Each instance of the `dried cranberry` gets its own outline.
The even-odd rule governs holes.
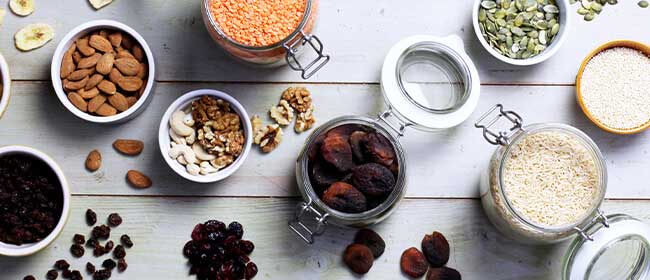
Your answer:
[[[67,270],[70,266],[70,265],[66,260],[60,259],[55,262],[54,267],[60,270]]]
[[[441,267],[445,265],[448,261],[450,256],[450,247],[448,242],[444,236],[439,232],[435,231],[430,235],[425,235],[421,243],[422,250],[428,262],[434,267]]]
[[[253,262],[250,262],[246,264],[245,273],[244,272],[245,278],[246,280],[254,278],[257,274],[258,273],[258,269],[257,265]]]
[[[368,247],[372,252],[375,259],[381,256],[385,249],[385,242],[381,236],[372,230],[368,229],[360,229],[356,234],[354,239],[354,243],[364,245]]]
[[[82,257],[84,255],[85,251],[85,250],[82,245],[77,244],[73,244],[70,249],[71,254],[75,257],[78,258]]]
[[[73,238],[73,242],[76,244],[82,245],[86,242],[85,239],[84,235],[79,234],[75,234]]]
[[[111,213],[108,218],[108,224],[113,227],[116,227],[122,224],[123,221],[121,217],[118,213]]]
[[[346,265],[354,272],[358,274],[364,274],[368,272],[372,266],[374,261],[373,254],[369,248],[364,245],[358,244],[350,244],[346,249],[343,256],[343,260]]]
[[[133,243],[131,239],[128,235],[125,234],[121,236],[120,240],[122,244],[123,245],[128,248],[132,248],[134,244]]]
[[[102,262],[102,267],[103,267],[110,270],[114,269],[116,266],[117,265],[116,262],[111,259],[107,259]]]
[[[240,248],[242,252],[248,255],[250,255],[253,251],[255,247],[254,246],[253,242],[246,240],[241,240],[239,244],[240,244]]]
[[[46,279],[49,280],[53,280],[57,279],[59,274],[58,273],[56,270],[52,269],[53,270],[49,270],[46,274]]]
[[[86,266],[86,270],[89,274],[93,274],[96,270],[96,268],[92,263],[88,262],[87,262]]]
[[[400,262],[400,266],[402,271],[409,276],[414,278],[418,278],[424,276],[427,271],[429,267],[424,255],[416,247],[411,247],[403,252]]]
[[[91,209],[87,209],[86,214],[86,221],[89,226],[93,226],[95,225],[97,221],[97,217],[96,213],[92,210]]]
[[[239,223],[235,221],[233,222],[232,222],[228,225],[227,230],[228,234],[231,235],[235,236],[237,239],[241,239],[242,238],[244,233],[243,226]]]
[[[357,213],[365,211],[367,207],[365,196],[351,185],[343,182],[338,182],[331,185],[323,194],[322,200],[325,204],[334,209],[340,211],[350,213]]]
[[[207,232],[206,232],[204,224],[197,224],[194,228],[191,235],[193,241],[201,241],[206,239],[207,237]]]
[[[358,166],[353,169],[353,185],[360,191],[366,195],[371,196],[381,196],[390,194],[394,188],[395,184],[395,179],[391,171],[384,166],[376,163],[370,163]]]
[[[461,276],[459,272],[457,270],[450,268],[446,267],[434,268],[433,267],[429,269],[429,270],[426,277],[426,280],[461,280]]]
[[[226,227],[225,223],[222,222],[217,220],[209,220],[204,223],[205,229],[208,233],[211,233],[225,231],[226,229]]]
[[[113,252],[115,258],[120,259],[124,258],[126,255],[126,253],[124,247],[121,245],[117,245],[115,248],[115,250]]]
[[[124,272],[128,267],[128,265],[124,258],[120,258],[118,261],[117,266],[119,272]]]
[[[104,247],[98,244],[97,244],[93,250],[93,255],[96,257],[102,256],[102,255],[106,254],[106,251]]]

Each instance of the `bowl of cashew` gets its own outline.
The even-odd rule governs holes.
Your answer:
[[[223,92],[210,89],[200,89],[186,93],[173,102],[162,117],[159,129],[159,145],[162,156],[170,167],[179,175],[188,180],[200,183],[213,183],[224,179],[236,172],[246,159],[251,149],[253,139],[251,122],[247,112],[237,100]],[[206,150],[200,143],[204,133],[201,128],[195,128],[195,122],[192,116],[192,103],[205,96],[211,97],[218,101],[225,101],[229,106],[231,113],[236,113],[239,118],[241,133],[231,139],[239,144],[241,149],[236,156],[229,155],[224,157],[224,152],[216,153],[217,149]],[[223,143],[230,148],[229,138]],[[225,157],[227,161],[221,159]]]

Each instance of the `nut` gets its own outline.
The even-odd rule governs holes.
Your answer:
[[[257,133],[254,138],[254,143],[259,145],[263,152],[268,153],[272,151],[279,145],[282,140],[283,135],[282,130],[276,123],[275,125],[268,125]]]
[[[142,173],[142,172],[135,170],[129,170],[127,173],[127,179],[130,184],[134,187],[139,188],[147,188],[152,186],[152,182],[150,178]]]
[[[137,77],[124,77],[117,81],[118,86],[122,89],[126,91],[136,91],[140,89],[143,85],[143,80]]]
[[[68,95],[68,98],[69,100],[75,107],[83,112],[86,112],[88,109],[88,103],[78,94],[74,92],[70,92]]]
[[[116,93],[117,91],[116,85],[107,80],[103,80],[98,84],[97,88],[102,92],[108,95],[112,95]]]
[[[374,262],[374,258],[372,253],[369,248],[364,245],[356,244],[350,244],[346,249],[344,253],[343,260],[346,265],[354,272],[358,274],[366,274],[371,268]]]
[[[201,145],[197,142],[196,142],[192,144],[192,149],[199,160],[206,161],[210,161],[216,159],[216,156],[205,151]]]
[[[450,248],[449,244],[444,235],[439,232],[435,231],[430,235],[425,235],[421,243],[422,250],[428,262],[434,267],[441,267],[445,265],[448,261],[450,256]]]
[[[98,61],[96,67],[96,71],[101,74],[105,75],[109,74],[113,67],[114,61],[115,61],[114,54],[112,53],[105,53]]]
[[[120,47],[122,40],[122,34],[119,32],[115,32],[108,35],[108,38],[112,46],[116,48]]]
[[[281,100],[278,105],[271,108],[269,112],[271,118],[275,120],[279,125],[285,126],[290,124],[293,119],[294,115],[294,111],[286,100]]]
[[[99,95],[99,90],[95,87],[88,90],[80,89],[78,92],[78,93],[82,98],[87,99],[91,99]]]
[[[97,115],[102,116],[112,116],[116,114],[117,112],[117,110],[113,107],[110,105],[106,103],[103,103],[95,112]]]
[[[176,159],[180,156],[182,156],[186,162],[191,163],[197,163],[199,162],[194,152],[191,147],[188,146],[183,144],[176,144],[170,149],[169,153],[168,153],[171,158]]]
[[[60,73],[61,78],[64,79],[68,77],[75,69],[76,67],[72,57],[72,53],[66,53],[63,58]],[[74,43],[73,46],[75,46]]]
[[[179,111],[174,112],[170,118],[170,126],[174,131],[174,132],[180,136],[184,137],[188,136],[193,133],[194,133],[194,131],[191,127],[184,124],[183,119],[185,118],[185,114],[184,112],[179,110]]]
[[[67,79],[71,81],[78,81],[83,79],[89,76],[93,70],[94,69],[81,69],[73,72],[70,75],[69,74]]]
[[[122,112],[122,111],[126,111],[129,107],[128,103],[126,99],[123,94],[117,93],[116,94],[109,96],[108,99],[109,103],[119,111]]]
[[[114,61],[114,64],[117,69],[124,75],[129,76],[134,76],[138,73],[140,66],[140,65],[139,61],[133,58],[130,58],[127,57],[123,58],[119,58]]]
[[[312,128],[316,121],[313,115],[313,107],[304,112],[299,113],[295,124],[294,127],[295,132],[299,133],[303,132]]]
[[[428,265],[424,256],[417,248],[411,247],[404,251],[401,256],[400,265],[402,272],[413,278],[419,278],[425,275],[428,269]]]
[[[95,49],[105,53],[108,53],[113,51],[113,47],[109,41],[105,38],[99,35],[92,35],[89,40],[89,45]]]
[[[97,170],[101,167],[101,160],[102,160],[100,152],[97,150],[92,150],[88,155],[86,159],[85,164],[86,169],[92,172],[93,172]]]
[[[292,87],[285,90],[282,94],[282,99],[287,101],[291,106],[294,109],[300,113],[304,113],[311,109],[313,111],[312,101],[310,92],[304,87],[300,87],[292,88]]]
[[[81,60],[77,63],[77,68],[80,69],[95,67],[97,63],[102,56],[102,55],[98,53],[94,53],[93,55],[83,58],[79,59]]]
[[[429,270],[426,277],[426,280],[461,280],[461,274],[456,270],[452,268],[445,267],[435,268],[433,267],[429,269]]]
[[[92,98],[88,103],[88,112],[94,113],[95,112],[106,102],[107,98],[103,95],[100,94]]]
[[[201,170],[200,166],[194,163],[188,163],[186,166],[186,171],[190,174],[196,176],[198,176],[199,175]]]
[[[77,40],[76,41],[77,48],[81,54],[83,54],[85,56],[90,56],[94,54],[95,54],[96,50],[93,48],[89,46],[89,39],[88,37],[84,37]]]
[[[89,90],[96,87],[104,78],[104,76],[100,74],[93,74],[89,79],[84,88],[85,90]]]
[[[113,142],[113,147],[119,152],[126,155],[133,156],[138,155],[142,152],[144,148],[144,144],[143,142],[138,140],[122,139],[118,139]]]
[[[63,83],[64,88],[71,91],[75,91],[80,89],[84,87],[89,79],[90,78],[86,77],[85,78],[79,81],[71,82],[73,81],[68,81]]]

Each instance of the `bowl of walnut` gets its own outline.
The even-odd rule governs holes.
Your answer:
[[[133,29],[122,23],[110,20],[96,20],[79,25],[69,32],[61,41],[57,47],[52,60],[51,73],[52,82],[57,96],[65,107],[76,116],[87,121],[97,123],[118,123],[127,121],[135,117],[143,111],[150,101],[151,93],[154,84],[155,68],[153,54],[142,36]]]
[[[248,114],[242,105],[235,99],[229,95],[220,91],[208,89],[200,89],[185,94],[173,102],[163,116],[159,128],[159,146],[163,157],[172,170],[181,176],[191,181],[202,183],[210,183],[222,180],[233,174],[243,163],[250,152],[253,140],[251,123]]]

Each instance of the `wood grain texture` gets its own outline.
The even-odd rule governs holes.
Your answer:
[[[318,26],[315,32],[324,42],[326,52],[332,55],[332,61],[310,82],[378,82],[380,69],[385,55],[392,45],[404,37],[417,34],[429,34],[439,36],[454,34],[461,37],[480,71],[482,83],[533,84],[573,84],[580,61],[593,49],[599,45],[613,39],[628,39],[649,42],[650,30],[646,27],[650,22],[650,15],[647,10],[637,8],[636,1],[622,2],[616,6],[609,6],[592,22],[585,22],[575,14],[569,25],[569,35],[562,49],[550,60],[540,65],[525,68],[510,66],[499,62],[484,50],[474,34],[471,18],[473,0],[440,0],[436,1],[420,0],[360,0],[354,1],[330,0],[321,2]],[[300,75],[291,71],[287,67],[276,69],[261,69],[245,66],[231,60],[210,38],[204,27],[200,12],[200,1],[179,1],[159,0],[137,1],[118,1],[98,11],[94,11],[84,0],[59,0],[55,1],[40,1],[34,14],[22,19],[8,12],[1,29],[0,50],[9,61],[14,79],[31,80],[47,80],[50,76],[50,61],[57,43],[66,33],[79,24],[94,19],[112,19],[124,22],[139,31],[150,45],[157,61],[158,80],[170,81],[301,81]],[[22,53],[15,49],[12,35],[23,26],[34,22],[44,22],[53,25],[56,31],[55,39],[42,48],[32,52]]]
[[[13,96],[7,112],[0,121],[0,145],[18,144],[31,146],[46,152],[62,165],[75,194],[197,195],[236,196],[297,196],[293,165],[308,133],[297,135],[289,128],[280,147],[271,154],[265,155],[255,149],[237,173],[221,183],[203,185],[190,183],[174,173],[163,160],[158,147],[157,134],[161,116],[174,99],[186,92],[201,88],[214,88],[230,93],[241,102],[250,114],[265,115],[269,107],[276,103],[281,92],[290,85],[278,84],[228,84],[158,83],[152,102],[142,115],[128,123],[115,126],[100,126],[77,119],[62,106],[47,83],[34,83],[18,82],[13,86]],[[427,133],[409,129],[401,141],[407,153],[408,175],[408,197],[478,198],[477,185],[479,175],[495,148],[483,140],[481,132],[472,125],[477,117],[496,103],[503,103],[507,108],[515,110],[522,115],[526,124],[545,122],[562,122],[574,125],[591,136],[600,147],[606,159],[609,170],[609,187],[607,195],[611,198],[650,198],[650,190],[646,184],[650,180],[649,133],[632,136],[618,136],[604,132],[588,121],[577,107],[572,87],[518,87],[484,86],[480,103],[474,115],[459,127],[434,133]],[[315,98],[317,125],[338,116],[354,114],[377,114],[384,106],[379,87],[375,85],[308,85]],[[144,140],[146,149],[139,157],[124,157],[113,150],[110,143],[119,138]],[[144,190],[131,189],[125,182],[125,174],[130,169],[139,169],[154,179],[154,187]],[[87,152],[98,148],[103,156],[103,167],[93,175],[84,169],[84,162]]]

